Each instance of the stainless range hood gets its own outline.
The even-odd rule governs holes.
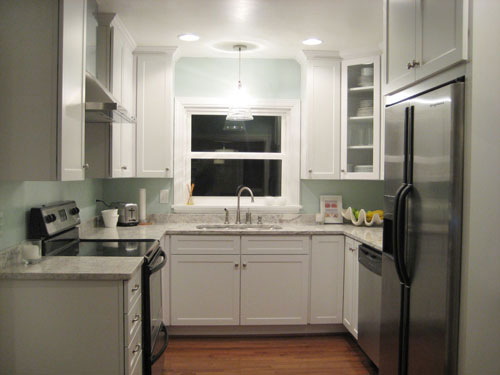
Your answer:
[[[135,123],[136,119],[130,116],[126,109],[119,105],[117,101],[113,96],[93,75],[86,71],[86,88],[86,101],[85,105],[86,109],[85,120],[86,123],[106,123],[122,121],[130,123]]]

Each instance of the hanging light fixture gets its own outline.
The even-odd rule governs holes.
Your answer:
[[[227,115],[226,120],[229,121],[248,121],[253,120],[253,117],[249,107],[248,106],[243,90],[241,80],[241,51],[247,49],[246,45],[235,45],[233,48],[238,51],[238,87],[236,95],[234,96]]]

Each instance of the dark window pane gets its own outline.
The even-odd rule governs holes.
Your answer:
[[[238,186],[243,185],[247,186],[251,188],[255,196],[281,196],[281,160],[248,160],[192,159],[191,164],[191,174],[192,182],[195,183],[194,196],[235,196]]]
[[[222,151],[233,152],[281,152],[281,116],[254,116],[254,120],[241,122],[233,121],[226,121],[226,115],[192,115],[192,146],[191,150],[194,152],[218,152]]]

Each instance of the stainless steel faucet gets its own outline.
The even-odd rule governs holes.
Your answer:
[[[238,190],[237,195],[237,204],[236,219],[235,224],[241,224],[240,215],[240,201],[241,193],[245,190],[246,190],[250,193],[251,197],[251,201],[253,204],[254,200],[254,196],[252,191],[249,187],[243,186]]]

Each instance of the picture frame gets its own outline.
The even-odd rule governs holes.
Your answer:
[[[343,223],[342,210],[342,195],[320,195],[320,211],[324,219],[324,223]]]

